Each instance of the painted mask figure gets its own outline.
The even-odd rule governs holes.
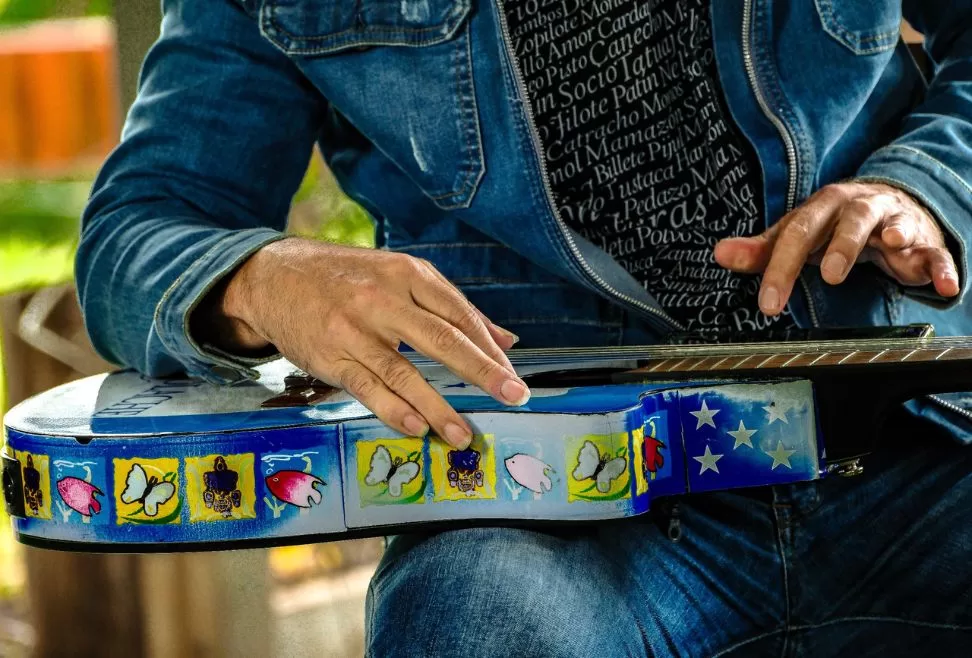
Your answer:
[[[665,447],[664,443],[650,436],[645,436],[642,448],[643,463],[641,468],[646,479],[653,479],[659,469],[663,467],[665,461],[661,449]]]
[[[453,450],[448,453],[448,460],[450,467],[447,473],[450,487],[455,487],[464,493],[474,492],[476,488],[482,487],[484,483],[483,471],[478,468],[481,456],[479,452],[468,448],[464,450]]]
[[[35,515],[39,513],[39,509],[43,506],[43,494],[40,484],[40,473],[34,466],[32,456],[28,454],[26,464],[23,468],[23,488],[25,499],[27,505]]]
[[[214,470],[204,473],[204,486],[203,499],[206,506],[221,514],[227,518],[231,516],[233,507],[241,507],[242,497],[241,493],[237,486],[239,476],[237,472],[228,469],[225,459],[221,456],[217,456],[214,462]]]

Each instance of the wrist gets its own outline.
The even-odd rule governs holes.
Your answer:
[[[273,346],[261,329],[260,317],[269,296],[265,295],[267,275],[271,270],[268,262],[273,260],[274,247],[286,239],[266,245],[254,253],[233,271],[224,276],[207,294],[193,312],[190,321],[191,332],[200,343],[209,344],[223,351],[246,356],[261,356],[274,350]]]

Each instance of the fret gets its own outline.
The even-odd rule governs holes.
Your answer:
[[[838,365],[843,364],[848,360],[852,358],[854,355],[858,354],[858,351],[854,351],[849,353],[842,358],[837,362]]]
[[[789,366],[793,361],[798,360],[802,355],[803,357],[803,353],[797,353],[788,360],[785,362],[779,367],[784,368],[785,368]]]
[[[678,369],[681,364],[685,362],[685,361],[689,359],[687,357],[682,359],[669,368],[668,367],[667,372],[672,372]]]
[[[685,370],[687,371],[693,371],[703,363],[711,357],[704,357],[700,359],[696,359],[694,363],[690,367]]]
[[[885,349],[873,356],[868,362],[868,363],[872,363],[879,358],[890,351],[891,350]]]
[[[741,361],[737,362],[734,366],[732,366],[731,370],[735,370],[739,368],[742,364],[749,360],[754,355],[749,355]]]
[[[829,352],[825,352],[819,356],[808,364],[806,365],[811,366],[813,366],[817,364],[817,362],[826,357],[829,355]]]
[[[934,357],[934,360],[938,360],[946,354],[952,351],[953,348],[949,347],[942,351],[941,353]]]
[[[904,357],[900,360],[900,362],[904,362],[906,361],[912,356],[920,351],[919,349],[913,349]]]

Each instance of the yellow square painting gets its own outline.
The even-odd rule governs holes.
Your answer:
[[[113,486],[117,524],[121,525],[126,523],[158,525],[181,523],[182,506],[179,477],[179,462],[177,458],[135,458],[127,459],[113,459]]]
[[[630,483],[628,445],[628,432],[623,432],[607,435],[584,435],[566,438],[565,450],[569,502],[588,501],[609,501],[621,499],[630,495]]]
[[[256,500],[254,467],[255,458],[253,453],[230,455],[216,454],[185,459],[186,493],[190,522],[250,519],[256,518],[255,504]]]
[[[475,499],[496,499],[496,473],[494,443],[494,436],[490,434],[474,436],[471,446],[464,450],[456,450],[437,438],[430,439],[430,451],[434,501],[457,501]]]
[[[48,520],[52,519],[49,457],[45,455],[20,451],[15,451],[15,457],[21,463],[22,478],[26,515],[30,517]]]
[[[648,481],[645,475],[643,447],[644,449],[644,427],[637,427],[632,432],[633,455],[634,461],[635,487],[635,495],[640,495],[648,492]]]
[[[356,464],[359,499],[362,506],[383,505],[423,504],[424,500],[426,478],[423,452],[424,438],[404,438],[392,439],[380,438],[373,440],[356,441]]]

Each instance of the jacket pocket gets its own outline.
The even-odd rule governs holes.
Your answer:
[[[263,36],[297,63],[309,80],[321,90],[334,108],[401,170],[440,208],[450,209],[469,206],[485,169],[474,86],[469,21],[472,0],[260,0],[258,19]]]
[[[815,0],[816,9],[824,29],[830,36],[857,55],[870,55],[894,49],[900,37],[900,26],[902,19],[902,9],[900,0]]]
[[[267,0],[262,6],[260,13],[260,27],[268,38],[288,54],[301,55],[319,55],[339,52],[347,49],[381,45],[398,46],[426,46],[443,42],[452,37],[470,11],[471,0]]]

